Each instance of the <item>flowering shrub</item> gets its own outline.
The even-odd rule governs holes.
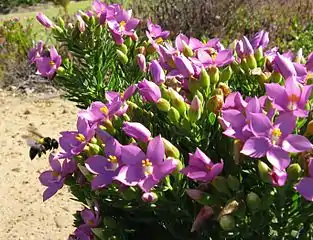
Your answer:
[[[313,173],[311,136],[313,132],[311,116],[312,68],[312,53],[305,59],[299,51],[295,56],[292,52],[279,53],[278,48],[266,50],[269,40],[268,32],[260,31],[251,39],[244,37],[225,48],[218,39],[211,39],[205,42],[179,33],[173,42],[166,40],[170,33],[148,20],[145,36],[137,36],[136,29],[140,22],[118,4],[107,5],[96,0],[93,4],[93,11],[78,13],[76,25],[68,26],[57,25],[43,15],[38,14],[38,20],[46,27],[52,29],[57,40],[67,47],[71,58],[61,59],[54,47],[43,51],[41,43],[29,53],[31,62],[35,63],[41,75],[52,79],[64,87],[71,99],[83,106],[90,102],[88,106],[79,110],[77,116],[77,130],[60,132],[60,152],[51,154],[49,159],[52,170],[41,173],[39,180],[46,188],[43,194],[44,201],[56,194],[64,185],[68,186],[75,197],[87,207],[75,215],[77,229],[68,239],[195,239],[248,239],[254,237],[261,239],[303,238],[312,239],[313,231],[310,222],[313,196],[312,179]]]
[[[24,19],[24,25],[19,18],[13,18],[11,19],[0,19],[0,26],[0,80],[2,80],[3,75],[8,71],[10,71],[13,65],[16,71],[16,64],[19,64],[27,59],[27,54],[29,49],[32,45],[33,40],[36,35],[33,30],[32,19]]]

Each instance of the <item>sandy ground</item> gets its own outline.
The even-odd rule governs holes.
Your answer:
[[[54,197],[43,203],[42,198],[43,187],[38,180],[39,173],[49,168],[48,162],[45,156],[31,161],[28,157],[28,147],[22,136],[27,133],[27,127],[31,122],[44,135],[58,138],[58,131],[74,129],[77,109],[74,104],[58,98],[47,100],[40,100],[36,97],[20,97],[12,95],[10,92],[0,91],[0,191],[0,239],[3,240],[60,240],[67,239],[68,235],[75,229],[72,226],[72,214],[81,208],[79,203],[70,200],[71,195],[64,186]]]

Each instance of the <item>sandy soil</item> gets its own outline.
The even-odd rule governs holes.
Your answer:
[[[50,136],[57,138],[59,131],[74,129],[75,125],[76,111],[74,104],[58,98],[47,100],[38,100],[38,97],[21,97],[12,95],[10,92],[0,91],[0,189],[0,239],[13,240],[60,240],[67,239],[68,235],[73,231],[72,222],[72,214],[81,208],[80,204],[70,200],[70,194],[65,187],[58,192],[55,196],[44,203],[42,201],[42,193],[44,188],[40,183],[38,179],[39,173],[49,168],[48,162],[45,156],[31,161],[28,157],[28,147],[21,135],[27,134],[27,128],[30,123],[37,127],[43,135]]]

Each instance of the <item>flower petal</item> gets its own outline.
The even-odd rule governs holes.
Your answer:
[[[150,141],[148,145],[147,152],[147,156],[150,161],[154,164],[152,165],[160,165],[163,161],[165,153],[165,151],[164,144],[162,140],[161,135],[160,135],[150,140]]]
[[[287,168],[289,165],[291,160],[290,159],[288,152],[285,151],[279,147],[275,146],[273,146],[267,153],[266,155],[268,160],[273,166],[279,170],[283,170]]]
[[[207,177],[207,172],[202,170],[202,169],[197,168],[190,166],[189,166],[185,167],[185,168],[181,170],[181,173],[192,179],[201,181],[201,180],[205,179],[206,175]]]
[[[146,158],[146,156],[144,152],[138,147],[134,145],[130,144],[131,145],[122,146],[121,153],[121,158],[123,163],[130,165],[135,165],[139,163]]]
[[[313,178],[304,177],[304,178],[299,181],[299,182],[295,187],[295,188],[305,199],[309,201],[313,201]]]
[[[54,185],[50,187],[49,187],[44,191],[43,196],[43,201],[46,201],[47,200],[57,193],[57,192],[62,186],[61,187],[58,185]]]
[[[52,169],[56,172],[60,173],[61,171],[61,164],[59,160],[57,154],[55,157],[55,155],[51,153],[49,156],[49,163]]]
[[[153,174],[152,174],[155,179],[160,180],[162,179],[174,171],[176,168],[179,160],[174,159],[170,158],[166,160],[161,164],[159,165],[154,167],[153,172]]]
[[[294,153],[303,152],[312,149],[312,145],[309,140],[305,137],[300,135],[290,134],[284,139],[282,143],[282,147],[285,151]]]
[[[105,187],[110,184],[112,183],[113,179],[117,174],[117,172],[115,171],[106,171],[105,174],[101,174],[95,177],[91,182],[91,186],[92,190],[93,190]]]
[[[272,127],[272,123],[271,122],[267,116],[261,113],[251,113],[250,116],[250,126],[251,130],[255,136],[268,136],[269,132],[269,131]]]
[[[86,160],[85,165],[88,171],[94,174],[102,174],[106,173],[105,167],[106,168],[108,164],[108,163],[107,159],[103,156],[97,155],[95,155],[90,157]]]
[[[145,178],[142,168],[141,168],[137,165],[138,166],[133,166],[129,165],[131,166],[124,166],[120,169],[119,174],[115,177],[113,179],[118,181],[128,186],[134,186],[138,184],[138,182]]]
[[[265,156],[270,147],[270,143],[268,139],[264,137],[250,137],[245,143],[242,150],[241,151],[242,154],[255,158],[260,158]]]
[[[158,179],[153,178],[152,174],[151,176],[150,174],[148,177],[138,183],[139,187],[145,192],[149,192],[154,186],[158,184],[160,180]]]

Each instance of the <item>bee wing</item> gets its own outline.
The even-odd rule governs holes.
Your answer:
[[[27,145],[31,147],[32,146],[36,145],[37,142],[33,139],[26,139],[26,141]]]
[[[29,133],[40,138],[44,138],[43,137],[39,132],[37,128],[32,125],[29,125],[27,130],[28,130]]]

